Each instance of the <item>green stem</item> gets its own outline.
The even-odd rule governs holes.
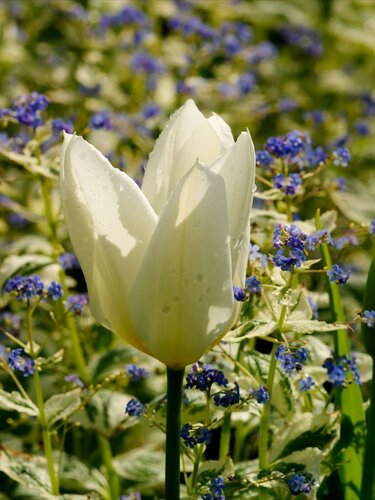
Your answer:
[[[341,411],[342,418],[341,423],[341,430],[342,442],[337,444],[341,445],[340,476],[344,491],[345,500],[359,500],[362,475],[363,458],[364,448],[364,438],[366,425],[361,392],[357,383],[350,383],[341,389],[337,389],[335,400],[335,407]],[[345,323],[345,314],[338,284],[328,281],[331,309],[333,320],[341,323]],[[334,342],[335,346],[335,354],[337,357],[346,355],[350,357],[350,344],[348,334],[346,329],[340,329],[335,332]],[[328,245],[324,243],[321,246],[321,251],[325,265],[328,270],[332,268],[332,261],[329,250]],[[315,219],[317,229],[321,231],[320,211],[318,209]]]
[[[375,462],[374,458],[375,440],[375,425],[373,425],[375,421],[375,362],[373,362],[372,373],[372,378],[370,400],[370,405],[368,413],[368,421],[367,434],[363,468],[361,492],[360,500],[366,500],[375,498]]]
[[[173,370],[167,366],[167,411],[166,434],[166,451],[165,474],[165,500],[179,500],[180,496],[180,417],[182,397],[182,385],[184,373],[184,369],[180,370]]]
[[[274,380],[276,371],[276,360],[275,353],[278,345],[276,342],[272,347],[269,371],[267,381],[267,387],[269,395],[269,400],[264,404],[260,421],[259,436],[259,468],[262,470],[266,469],[267,465],[268,437],[269,421],[272,398]]]
[[[113,457],[110,443],[107,437],[99,434],[98,437],[101,451],[101,455],[103,459],[107,474],[108,486],[110,498],[112,500],[117,500],[120,495],[120,489],[119,478],[114,468],[113,463]]]
[[[59,492],[59,485],[58,478],[55,471],[54,466],[52,445],[50,432],[44,408],[44,401],[38,368],[36,367],[33,377],[36,400],[39,412],[39,423],[41,427],[44,450],[47,463],[48,472],[50,478],[52,494],[57,496]],[[35,353],[32,338],[32,311],[31,307],[28,307],[27,324],[27,332],[30,345],[30,353],[33,359],[35,357]]]
[[[219,457],[222,458],[226,457],[229,453],[230,448],[231,428],[231,413],[228,413],[224,416],[221,428],[220,436],[220,440]]]
[[[86,384],[88,384],[90,379],[86,363],[81,346],[78,333],[75,319],[72,316],[66,315],[66,322],[70,337],[72,355],[81,380]],[[52,206],[50,194],[51,187],[48,179],[42,177],[41,182],[41,188],[44,205],[45,213],[50,229],[50,235],[54,250],[54,256],[56,263],[60,250],[60,244],[57,235],[56,226],[56,222]],[[60,269],[59,276],[65,298],[68,294],[68,289],[66,285],[65,273]]]

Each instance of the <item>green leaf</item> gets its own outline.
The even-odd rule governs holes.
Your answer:
[[[84,410],[78,414],[78,418],[83,426],[83,427],[100,432],[108,436],[115,429],[119,427],[124,427],[125,422],[129,422],[129,419],[126,419],[125,410],[126,405],[130,398],[130,397],[124,394],[108,390],[100,390],[86,405]]]
[[[31,400],[25,398],[17,391],[8,392],[0,388],[0,408],[4,410],[15,411],[35,417],[38,416],[38,409]]]
[[[44,457],[21,454],[11,454],[8,449],[7,451],[0,451],[0,471],[2,472],[15,481],[26,486],[28,490],[33,492],[40,498],[47,500],[56,500],[55,496],[51,494],[50,481],[47,469],[46,461]]]
[[[124,454],[114,457],[113,464],[117,473],[123,478],[127,480],[133,484],[135,489],[139,490],[142,492],[150,488],[160,487],[164,481],[164,467],[165,455],[160,451],[144,448],[140,449],[136,449]]]
[[[105,477],[98,469],[90,468],[78,459],[71,455],[63,454],[61,459],[60,476],[60,481],[61,489],[74,493],[94,492],[101,493],[103,497],[107,482]]]
[[[54,395],[48,399],[45,403],[45,411],[48,422],[50,426],[53,426],[57,421],[61,420],[65,420],[80,407],[81,403],[81,396],[82,392],[81,389],[75,389],[66,393],[58,394]]]

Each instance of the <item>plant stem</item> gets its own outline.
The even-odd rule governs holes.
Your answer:
[[[276,342],[272,347],[269,371],[267,381],[267,387],[269,395],[269,400],[263,405],[263,409],[260,421],[259,436],[259,468],[262,470],[267,467],[268,434],[270,410],[272,399],[273,387],[274,379],[276,371],[276,360],[275,353],[278,345]]]
[[[39,412],[39,423],[41,427],[44,451],[47,463],[48,472],[50,478],[52,494],[57,496],[59,492],[59,482],[54,468],[53,453],[50,433],[47,419],[45,414],[43,393],[38,369],[37,366],[33,375],[35,394],[37,404]],[[27,318],[27,332],[30,345],[30,353],[33,359],[36,355],[34,348],[32,338],[32,315],[33,311],[29,304]]]
[[[66,322],[70,336],[71,348],[72,355],[81,380],[87,385],[90,379],[86,363],[81,346],[78,333],[75,319],[67,314],[66,318]],[[57,263],[57,257],[60,252],[60,245],[56,231],[56,223],[52,207],[50,192],[50,183],[48,179],[42,177],[41,182],[41,188],[44,205],[45,213],[50,229],[50,235],[54,250],[54,258]],[[68,294],[68,290],[66,284],[65,273],[60,269],[59,276],[65,298]]]
[[[344,491],[345,500],[358,500],[361,486],[365,433],[366,426],[361,391],[357,383],[351,383],[341,389],[337,389],[335,400],[335,405],[342,413],[341,434],[344,440],[341,447],[342,459],[341,457],[340,476]],[[331,310],[333,320],[341,323],[345,323],[345,313],[340,293],[339,286],[335,283],[328,281]],[[348,334],[346,329],[340,329],[335,332],[334,342],[335,346],[335,355],[338,357],[346,355],[350,357],[350,346]],[[332,261],[329,250],[328,245],[324,243],[321,246],[321,251],[325,265],[328,270],[332,269]],[[321,231],[320,211],[317,209],[315,220],[317,229]]]
[[[182,385],[184,373],[184,369],[176,370],[167,367],[167,411],[166,434],[166,451],[165,474],[165,500],[179,500],[180,496],[180,430],[181,426],[180,421],[180,417],[182,397]]]
[[[110,497],[111,500],[117,500],[120,495],[120,491],[119,478],[115,470],[112,462],[113,458],[111,447],[109,440],[107,437],[99,434],[98,436],[100,448],[107,474],[108,486]]]

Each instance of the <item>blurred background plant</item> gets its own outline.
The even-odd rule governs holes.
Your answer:
[[[337,395],[346,388],[360,387],[365,401],[370,394],[371,360],[360,338],[358,323],[374,328],[375,311],[363,312],[362,296],[374,248],[375,220],[374,142],[375,112],[375,20],[373,4],[365,0],[328,0],[305,2],[299,0],[141,1],[1,0],[0,5],[0,285],[3,292],[0,297],[0,498],[68,498],[162,498],[165,394],[163,366],[132,349],[92,319],[88,309],[85,282],[69,242],[60,209],[58,179],[62,130],[82,134],[117,166],[141,182],[148,154],[170,114],[191,96],[202,111],[214,110],[230,124],[235,134],[248,127],[257,149],[258,174],[246,289],[234,291],[237,299],[244,301],[240,324],[187,375],[183,413],[183,492],[194,498],[286,498],[300,494],[319,498],[359,498],[358,491],[348,493],[341,452],[349,447],[340,416],[346,412]],[[364,432],[359,400],[357,418],[356,449],[363,450]],[[332,320],[339,321],[350,351],[340,351]],[[329,292],[341,303],[342,315],[331,315]],[[361,471],[354,471],[358,487]]]

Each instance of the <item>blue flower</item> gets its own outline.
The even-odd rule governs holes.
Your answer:
[[[332,267],[332,269],[327,271],[327,275],[328,277],[330,282],[336,283],[338,285],[345,285],[348,280],[350,276],[350,272],[349,271],[345,272],[339,265],[335,264]]]
[[[375,310],[365,310],[363,313],[364,322],[365,322],[368,327],[374,327],[375,325]]]
[[[91,129],[97,130],[101,129],[108,130],[112,129],[112,122],[110,117],[109,112],[104,110],[104,111],[97,112],[92,115],[90,119],[89,125]]]
[[[293,495],[298,495],[302,493],[308,494],[310,491],[313,483],[313,479],[300,474],[292,473],[287,481],[288,486],[290,491]]]
[[[34,360],[27,356],[21,348],[16,348],[10,352],[8,359],[8,364],[13,371],[17,370],[23,373],[24,377],[34,374],[35,370],[35,364]]]
[[[51,123],[51,128],[53,132],[53,133],[58,134],[64,131],[70,134],[74,133],[73,132],[73,124],[71,120],[64,120],[60,118],[56,118],[58,119],[54,119]]]
[[[129,377],[131,382],[138,382],[146,378],[149,374],[149,372],[145,369],[134,364],[130,364],[125,366],[125,370]]]
[[[372,222],[371,223],[368,231],[370,235],[371,235],[375,236],[375,219],[370,221]]]
[[[243,302],[246,300],[247,296],[246,291],[239,287],[235,286],[233,286],[233,294],[236,301]]]
[[[274,164],[274,159],[272,155],[266,150],[258,150],[256,153],[256,160],[257,164],[263,167],[268,167]]]
[[[310,390],[315,384],[311,376],[308,376],[304,379],[300,380],[299,384],[299,388],[301,392],[305,392]]]
[[[59,256],[57,260],[61,267],[65,270],[80,269],[80,265],[78,260],[75,254],[73,253],[65,252]]]
[[[346,369],[345,365],[341,364],[339,360],[335,361],[331,358],[327,358],[324,362],[322,366],[327,369],[327,375],[330,381],[334,387],[342,387],[345,385],[346,377]]]
[[[143,404],[138,401],[139,400],[133,398],[127,403],[125,411],[129,416],[141,416],[144,410],[144,408]]]
[[[72,374],[65,376],[64,379],[66,382],[69,382],[83,389],[85,388],[84,384],[80,378],[75,374]]]
[[[234,388],[226,391],[222,391],[215,394],[213,400],[214,398],[214,404],[217,406],[221,406],[226,408],[233,405],[238,404],[240,401],[240,394],[239,387],[237,383],[238,382],[234,382]]]
[[[259,280],[256,276],[252,275],[253,276],[248,277],[245,282],[246,288],[249,292],[256,294],[260,294],[262,290],[261,282]]]
[[[21,319],[19,315],[12,313],[8,311],[6,311],[0,314],[0,325],[14,335],[19,333],[20,326],[21,322]]]
[[[64,292],[63,293],[62,285],[56,281],[52,281],[49,287],[48,286],[47,295],[48,297],[55,301],[62,297]]]
[[[293,375],[297,372],[302,370],[302,366],[306,361],[308,357],[308,350],[303,347],[298,348],[294,353],[290,351],[283,345],[279,345],[275,352],[275,357],[279,362],[281,367],[285,372],[288,376]]]
[[[65,306],[67,311],[77,315],[81,314],[83,310],[83,308],[88,302],[87,295],[85,294],[79,294],[75,295],[69,295],[67,298]]]
[[[12,110],[12,116],[21,124],[35,128],[43,124],[43,120],[40,113],[47,108],[49,102],[48,98],[44,95],[40,94],[34,91],[31,95],[25,96],[20,97],[15,100]]]
[[[180,432],[181,439],[183,439],[185,446],[192,448],[198,444],[202,444],[203,443],[207,445],[209,444],[212,438],[212,434],[206,427],[202,427],[194,428],[191,424],[187,423],[188,424],[184,424]]]
[[[4,293],[8,293],[15,296],[16,300],[29,300],[35,297],[42,297],[44,289],[44,285],[41,279],[38,275],[24,276],[17,275],[8,280],[3,290]]]
[[[161,61],[155,58],[150,54],[146,52],[138,52],[133,55],[131,62],[131,66],[132,70],[136,73],[159,74],[164,71],[164,66]]]
[[[213,384],[216,383],[217,385],[226,387],[228,385],[228,381],[225,377],[223,372],[219,370],[215,369],[209,365],[205,365],[201,368],[196,362],[192,367],[190,371],[186,377],[186,388],[196,388],[201,391],[210,391]]]
[[[333,159],[334,157],[333,163],[338,166],[347,167],[348,164],[351,159],[351,156],[349,150],[345,147],[337,147],[335,151],[333,153]]]
[[[253,390],[253,392],[252,392],[255,399],[259,404],[264,404],[268,402],[269,400],[269,395],[268,391],[265,387],[261,385],[258,390]]]

